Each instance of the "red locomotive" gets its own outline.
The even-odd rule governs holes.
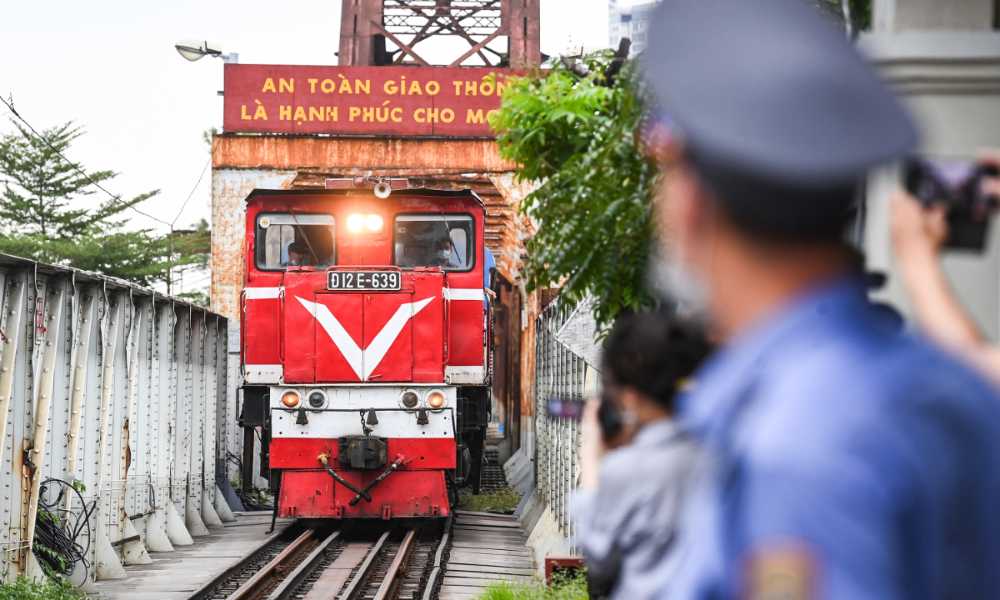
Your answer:
[[[455,486],[478,478],[489,408],[489,297],[484,290],[489,273],[484,242],[484,205],[474,192],[406,189],[379,199],[371,190],[307,191],[255,191],[247,198],[246,261],[241,324],[244,407],[241,424],[261,427],[263,454],[280,516],[307,518],[386,518],[447,516],[452,509]],[[379,197],[391,189],[380,183]]]

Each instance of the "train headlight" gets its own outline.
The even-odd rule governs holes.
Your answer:
[[[310,393],[308,397],[308,402],[311,407],[317,409],[321,408],[325,405],[326,401],[326,396],[322,391],[316,390]]]
[[[282,394],[281,398],[281,402],[285,407],[290,408],[295,408],[299,405],[300,401],[300,396],[298,392],[293,390],[288,390]]]
[[[348,231],[352,233],[359,233],[363,231],[365,226],[365,219],[364,215],[355,213],[348,216],[347,223]]]
[[[368,231],[375,233],[381,231],[383,227],[383,219],[380,215],[376,214],[370,214],[365,216],[365,225]]]
[[[369,214],[353,213],[348,216],[347,221],[347,228],[350,233],[354,234],[358,234],[363,232],[376,233],[382,230],[384,223],[382,216],[373,213]]]
[[[419,397],[415,391],[411,390],[406,390],[401,394],[400,399],[400,403],[404,408],[408,409],[412,409],[416,408],[419,402]]]
[[[445,394],[439,390],[433,390],[426,395],[426,402],[429,409],[436,410],[441,410],[446,404],[447,400]]]

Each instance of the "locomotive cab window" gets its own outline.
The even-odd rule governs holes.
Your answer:
[[[335,221],[332,215],[316,214],[262,214],[257,219],[255,249],[257,267],[264,270],[282,270],[288,267],[299,266],[307,266],[323,268],[336,264],[335,247]]]
[[[450,271],[466,271],[472,268],[474,255],[474,222],[470,215],[402,215],[395,218],[394,229],[394,264],[403,268],[426,267],[438,267]]]

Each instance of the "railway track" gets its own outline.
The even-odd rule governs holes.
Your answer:
[[[268,542],[192,596],[192,600],[403,600],[430,598],[437,583],[441,560],[448,537],[449,520],[444,527],[435,524],[404,528],[383,525],[345,528],[341,530],[293,527]]]

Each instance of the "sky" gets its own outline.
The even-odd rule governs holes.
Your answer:
[[[181,229],[210,216],[210,168],[196,185],[211,155],[201,133],[222,122],[222,60],[206,58],[194,63],[182,59],[172,46],[183,39],[206,39],[220,44],[225,52],[238,52],[240,63],[304,64],[311,65],[337,64],[340,0],[285,0],[273,3],[256,0],[174,0],[166,3],[135,0],[57,0],[45,2],[5,2],[0,12],[0,92],[38,130],[73,120],[87,132],[73,146],[69,157],[91,169],[111,169],[121,174],[104,187],[124,197],[159,188],[160,195],[140,206],[142,210]],[[555,55],[572,47],[600,48],[607,45],[607,0],[541,0],[541,51]],[[165,224],[130,212],[132,226],[166,230]],[[6,108],[1,106],[0,132],[12,131]]]

